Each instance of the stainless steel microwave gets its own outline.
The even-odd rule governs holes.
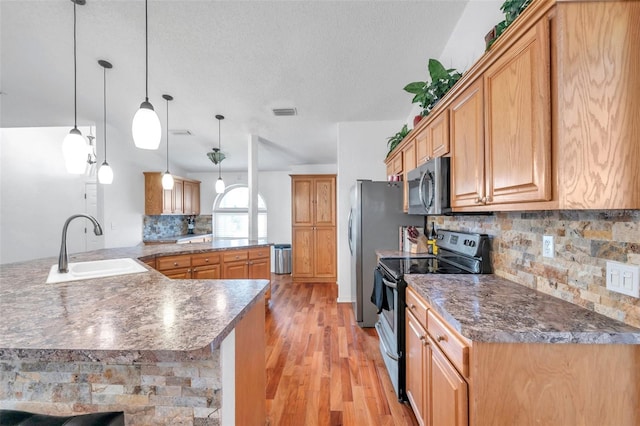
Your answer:
[[[450,158],[446,157],[438,157],[432,159],[415,169],[408,172],[407,176],[408,190],[408,214],[431,215],[439,215],[451,213],[450,195]]]

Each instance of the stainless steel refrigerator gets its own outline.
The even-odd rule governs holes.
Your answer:
[[[377,264],[376,250],[399,250],[399,227],[409,225],[424,226],[424,216],[407,214],[402,211],[403,203],[403,189],[402,182],[376,182],[368,180],[357,180],[355,185],[351,189],[351,208],[348,219],[349,227],[349,246],[351,254],[351,294],[356,321],[362,327],[374,327],[377,320],[377,308],[370,300],[373,288],[374,270]]]

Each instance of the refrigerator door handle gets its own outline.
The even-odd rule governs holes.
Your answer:
[[[349,243],[350,253],[353,254],[353,243],[352,239],[353,235],[352,229],[353,221],[352,222],[353,216],[353,210],[350,210],[348,217],[348,239]]]

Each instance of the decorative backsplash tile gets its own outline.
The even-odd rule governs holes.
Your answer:
[[[497,213],[491,216],[450,216],[429,217],[428,222],[435,221],[438,228],[485,233],[492,236],[492,260],[495,273],[500,276],[526,286],[565,300],[634,326],[640,327],[640,299],[608,291],[605,283],[606,261],[611,260],[632,264],[640,265],[640,210],[612,210],[608,211],[554,211]],[[542,253],[542,235],[553,235],[555,240],[555,258],[543,258]]]
[[[188,216],[170,215],[148,215],[143,217],[143,240],[152,240],[166,238],[170,238],[187,234],[188,230]],[[194,234],[206,234],[212,232],[212,215],[198,215],[195,219],[195,223]]]

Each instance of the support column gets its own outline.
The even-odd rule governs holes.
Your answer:
[[[248,171],[249,207],[249,240],[258,240],[258,148],[259,136],[251,134],[249,135],[248,148]]]

